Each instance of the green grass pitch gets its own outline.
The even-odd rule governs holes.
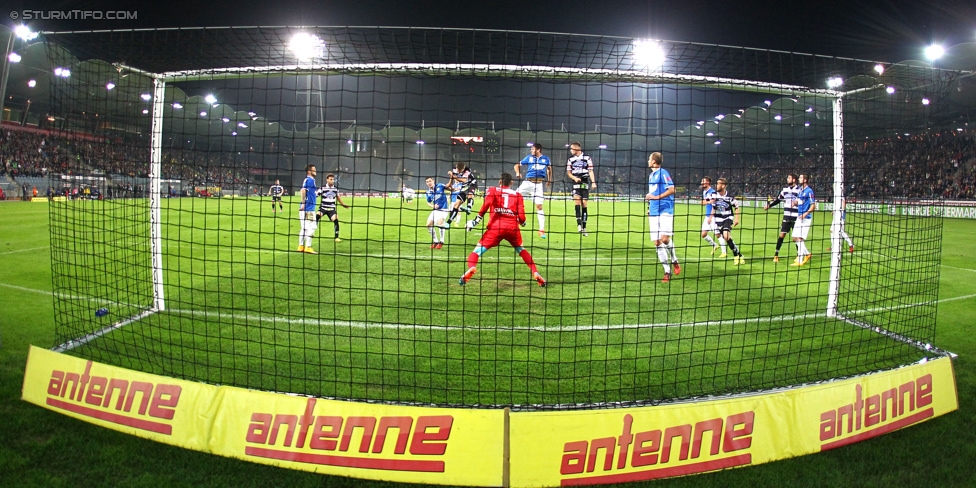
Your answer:
[[[394,198],[350,198],[352,210],[340,209],[342,242],[334,243],[332,223],[320,222],[313,255],[297,253],[297,203],[287,200],[285,213],[272,214],[269,199],[168,199],[161,202],[165,311],[137,321],[77,349],[77,354],[140,370],[215,383],[336,398],[447,405],[565,405],[663,401],[795,385],[897,366],[923,357],[922,351],[825,315],[830,256],[825,252],[829,213],[821,212],[809,241],[816,258],[806,268],[789,267],[795,248],[787,242],[780,264],[770,260],[782,212],[748,208],[734,234],[747,260],[743,266],[713,254],[700,235],[702,208],[698,205],[678,205],[675,238],[683,273],[662,284],[663,269],[647,235],[643,202],[593,201],[587,238],[577,233],[572,204],[564,200],[546,202],[548,238],[536,234],[536,216],[531,212],[522,236],[550,285],[540,289],[507,242],[485,254],[473,280],[462,288],[457,282],[482,231],[464,232],[462,219],[449,230],[445,248],[432,251],[425,223],[429,211],[422,199],[406,205]],[[81,336],[134,315],[151,303],[151,276],[146,201],[55,202],[52,216],[56,267],[65,271],[54,280],[64,292],[59,306],[65,339]],[[883,274],[882,266],[904,266],[907,249],[899,261],[882,258],[868,238],[860,252],[843,256],[851,269]],[[854,235],[875,231],[882,223],[852,218],[848,228]],[[914,303],[925,298],[907,290],[888,299]],[[864,314],[872,310],[847,296],[840,304]],[[111,313],[94,319],[93,310],[105,306]]]
[[[52,286],[50,222],[47,203],[4,203],[0,205],[0,375],[0,410],[4,419],[0,429],[5,442],[0,443],[0,486],[254,486],[357,486],[390,484],[327,477],[253,464],[167,446],[97,427],[19,401],[28,344],[50,347],[55,344],[53,292],[67,294],[82,289],[86,279],[59,279],[57,287]],[[936,345],[960,354],[954,362],[961,410],[914,427],[833,451],[749,468],[656,482],[655,486],[681,487],[778,486],[884,487],[897,486],[976,486],[976,475],[971,468],[976,456],[976,418],[971,407],[976,399],[976,337],[971,332],[972,312],[976,299],[972,284],[976,271],[976,221],[945,220],[941,265],[933,273],[939,284]],[[748,259],[748,274],[779,272],[785,285],[767,293],[787,294],[791,277],[800,275],[757,258],[770,253],[779,214],[771,213],[767,220],[760,214],[761,229],[739,231]],[[545,260],[539,248],[548,245],[562,251],[575,236],[553,232],[549,242],[526,239],[553,286],[544,290],[532,287],[525,270],[511,258],[510,281],[497,283],[553,300],[558,289],[574,285],[557,283],[554,261]],[[695,266],[734,277],[743,272],[726,263],[709,265],[706,256],[693,252],[701,243],[696,231],[700,223],[694,218],[682,223],[692,232],[678,234],[679,253],[687,264],[685,272],[670,285],[688,286]],[[247,214],[236,216],[284,227],[275,239],[282,254],[294,251],[296,223],[281,216],[273,223],[266,204],[234,202],[245,206]],[[143,240],[122,245],[134,247],[132,253],[118,252],[115,280],[135,275],[130,284],[143,282],[144,265],[135,259]],[[454,229],[444,254],[452,256],[443,283],[450,288],[463,266],[460,262],[473,245],[473,236],[461,245]],[[91,320],[94,303],[86,301],[83,306],[65,305],[57,312]],[[353,231],[348,247],[373,245],[361,234],[366,224],[356,221],[342,229]],[[319,230],[318,250],[326,256],[307,256],[302,259],[333,259],[325,252],[335,244],[322,238],[332,229]],[[491,260],[473,282],[483,290],[493,281]],[[648,289],[660,290],[659,270],[647,264]],[[145,288],[116,292],[115,300],[147,296]],[[455,287],[447,289],[464,295],[463,305],[480,300],[475,293]],[[62,223],[53,222],[53,228],[79,241],[80,226],[69,232]],[[356,202],[354,220],[375,211]],[[418,252],[425,251],[424,230],[415,228]],[[604,229],[605,203],[600,202],[595,224]],[[549,228],[563,225],[549,203]],[[827,273],[816,257],[813,268],[798,273]],[[634,231],[634,248],[641,247],[647,242]],[[810,246],[818,256],[825,248],[823,241]],[[226,241],[245,233],[238,231],[216,239]],[[924,247],[927,237],[914,235],[911,239]],[[853,232],[853,236],[859,245],[869,237]],[[681,333],[695,337],[697,328],[685,328]],[[848,225],[864,228],[868,222],[855,223],[856,214]],[[700,256],[706,265],[687,259]],[[498,263],[509,251],[502,247]],[[113,306],[114,317],[125,311]],[[113,225],[128,225],[126,218]],[[873,244],[864,242],[865,252]],[[518,294],[506,291],[507,298]],[[823,235],[818,227],[813,235]]]

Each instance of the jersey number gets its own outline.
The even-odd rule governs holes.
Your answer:
[[[507,209],[509,206],[509,195],[504,193],[502,194],[503,202],[503,207]]]

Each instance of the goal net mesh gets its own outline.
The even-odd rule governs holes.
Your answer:
[[[218,384],[343,399],[414,404],[564,408],[664,402],[788,387],[892,368],[944,354],[934,347],[942,225],[939,209],[951,191],[954,152],[973,136],[955,125],[960,105],[953,100],[967,73],[907,64],[889,64],[733,47],[565,34],[394,28],[230,28],[48,33],[24,57],[46,72],[34,110],[44,110],[44,154],[66,162],[46,175],[55,195],[50,212],[57,347],[95,360],[154,373]],[[518,171],[513,188],[540,182],[524,199],[525,222],[520,239],[547,285],[541,288],[521,255],[506,240],[478,256],[477,271],[464,286],[458,284],[486,230],[484,222],[466,231],[500,176]],[[648,157],[660,151],[673,188],[673,251],[651,239]],[[804,201],[778,200],[790,175],[805,175],[817,204],[804,242],[794,242],[794,229],[779,240],[785,210],[805,210]],[[727,237],[714,232],[721,205],[704,205],[702,179],[723,180],[738,207]],[[323,191],[300,221],[308,165],[315,165],[314,185],[321,191],[332,174],[338,205],[322,209]],[[575,142],[593,161],[593,177],[581,187],[566,172]],[[470,209],[447,175],[461,162],[477,178]],[[551,162],[544,175],[523,161],[536,143]],[[440,184],[447,185],[444,215],[430,208]],[[445,230],[440,222],[458,202],[458,214]],[[667,198],[651,207],[668,213]]]

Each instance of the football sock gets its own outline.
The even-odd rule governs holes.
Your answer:
[[[428,227],[428,231],[431,236],[434,243],[438,242],[437,239],[437,237],[435,229],[432,227]]]
[[[340,228],[339,222],[340,221],[337,220],[333,221],[334,227],[335,238],[339,238]]]
[[[841,235],[850,248],[851,247],[855,246],[854,245],[852,240],[848,234],[844,231],[842,229],[841,234]]]
[[[777,242],[775,255],[778,255],[784,240],[784,238],[783,237],[779,237]]]
[[[659,245],[656,247],[659,260],[662,264],[666,273],[670,273],[671,269],[669,263],[669,258],[667,248],[663,245]]]
[[[727,253],[727,244],[726,240],[722,237],[719,237],[719,242],[723,254]]]
[[[440,235],[440,242],[444,242],[445,233],[445,229],[441,228],[438,228]]]
[[[586,229],[587,222],[588,218],[588,207],[584,206],[583,205],[581,210],[582,218],[582,224],[581,224],[584,229]]]
[[[476,267],[477,264],[480,256],[477,252],[471,252],[468,257],[467,260],[467,264],[468,268],[475,267]]]
[[[741,256],[741,253],[740,253],[738,248],[734,242],[730,236],[730,238],[726,240],[728,244],[728,246],[732,249],[734,257],[735,256]]]
[[[580,205],[575,205],[575,210],[576,220],[578,224],[578,225],[582,226],[583,222],[582,220],[581,207]]]
[[[706,235],[704,238],[712,247],[716,247],[718,245],[717,244],[710,235]]]
[[[451,223],[458,215],[459,209],[455,208],[451,211],[450,215],[446,221],[447,223]]]
[[[665,246],[670,256],[672,264],[673,263],[677,263],[678,261],[673,240],[670,240]]]
[[[797,241],[795,242],[797,250],[798,258],[802,257],[804,253],[803,252],[804,247],[802,241]]]
[[[538,271],[531,254],[524,248],[517,252],[522,259],[527,265],[532,273],[536,273]]]
[[[544,231],[545,227],[545,218],[543,210],[538,210],[537,213],[539,225],[539,230],[540,230]]]

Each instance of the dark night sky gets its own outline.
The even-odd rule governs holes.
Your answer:
[[[40,2],[35,0],[7,0],[2,7],[4,13],[14,10],[92,10],[121,9],[138,11],[138,21],[37,21],[30,24],[36,30],[73,30],[164,27],[279,25],[337,25],[484,28],[614,35],[721,44],[850,57],[891,62],[922,58],[921,49],[931,41],[949,45],[976,41],[976,2],[960,0],[909,1],[765,1],[741,0],[720,2],[714,1],[563,0],[534,2],[503,0],[429,0],[425,2],[385,0],[263,1],[235,0],[133,2],[85,1]]]

